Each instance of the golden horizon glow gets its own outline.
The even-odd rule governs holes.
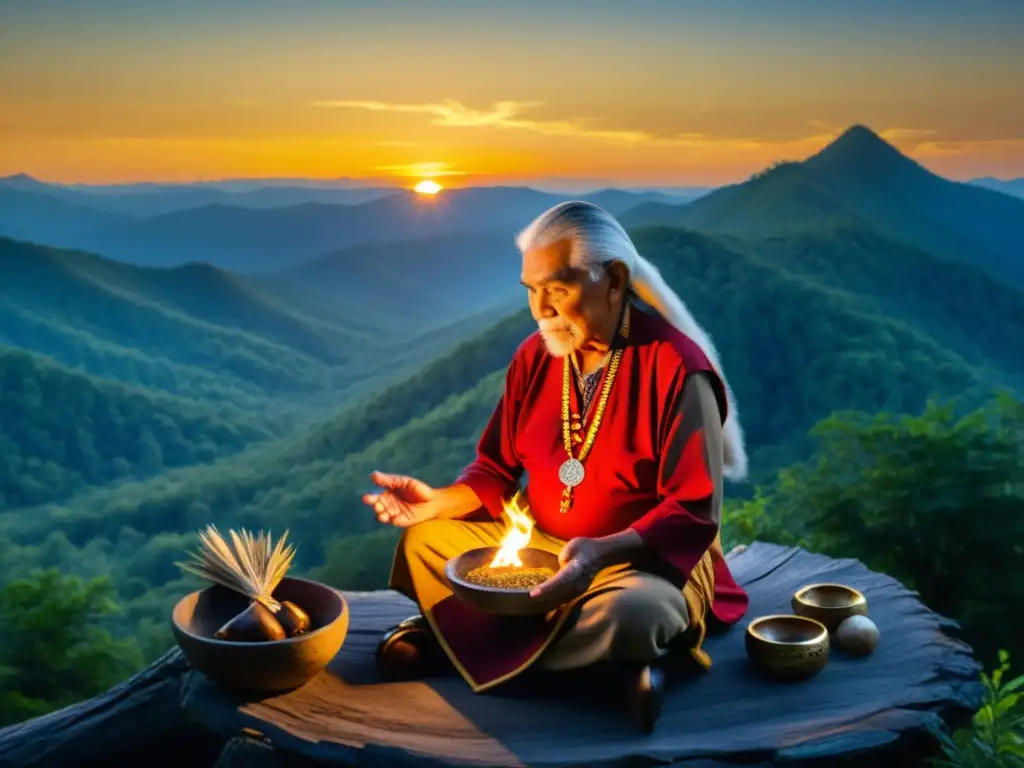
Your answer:
[[[0,154],[0,177],[24,172],[44,182],[98,184],[151,182],[182,183],[249,178],[349,179],[390,185],[403,179],[446,179],[445,188],[490,184],[531,184],[546,179],[570,179],[602,186],[715,186],[742,181],[778,160],[803,160],[820,150],[849,126],[841,124],[817,124],[791,138],[736,137],[711,133],[640,137],[614,134],[548,134],[528,128],[469,127],[432,129],[429,150],[448,159],[443,162],[422,162],[414,159],[425,147],[408,142],[369,140],[358,134],[325,138],[297,135],[291,138],[255,135],[216,138],[155,136],[118,139],[92,136],[54,136],[41,133],[6,136],[0,125],[0,138],[8,150]],[[1004,178],[1024,176],[1024,139],[941,139],[934,130],[868,125],[895,147],[934,172],[957,180],[989,175]],[[452,134],[480,136],[475,142],[448,143]],[[397,134],[407,133],[407,116],[395,115]],[[247,129],[256,130],[261,123],[256,117]]]
[[[429,179],[420,182],[414,186],[414,191],[420,194],[427,195],[436,195],[444,188],[435,181]]]
[[[1024,59],[1019,40],[1024,4],[966,4],[943,0],[925,22],[909,0],[848,12],[842,3],[815,4],[814,12],[796,2],[750,4],[740,22],[726,4],[640,2],[588,11],[586,26],[568,9],[539,13],[527,4],[488,4],[470,16],[446,3],[411,3],[400,12],[342,0],[330,3],[296,2],[240,14],[211,2],[184,19],[169,4],[90,3],[65,14],[42,3],[16,3],[0,12],[0,40],[7,66],[0,70],[0,177],[22,172],[51,183],[180,183],[246,178],[347,178],[405,188],[428,178],[452,187],[571,179],[603,186],[711,186],[739,182],[776,161],[806,159],[853,124],[864,124],[934,172],[954,179],[1024,177],[1024,131],[1019,120]],[[543,55],[523,48],[522,40],[545,40]]]

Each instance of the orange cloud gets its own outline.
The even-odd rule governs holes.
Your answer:
[[[700,132],[681,132],[668,135],[659,135],[644,129],[605,129],[596,124],[601,120],[590,118],[571,118],[555,120],[533,120],[523,115],[544,104],[538,101],[525,102],[506,100],[493,102],[488,110],[471,108],[456,100],[446,99],[439,102],[413,103],[397,103],[374,100],[330,100],[312,102],[316,107],[427,115],[433,117],[432,125],[453,128],[484,128],[527,131],[545,135],[597,140],[627,146],[634,149],[676,150],[675,160],[691,160],[696,156],[738,159],[747,158],[746,162],[765,163],[778,159],[800,159],[815,152],[841,132],[842,128],[832,129],[817,120],[811,123],[819,130],[811,135],[785,140],[772,140],[750,137],[717,136]]]
[[[438,103],[406,104],[367,100],[330,100],[313,102],[314,107],[356,109],[383,112],[396,112],[433,115],[433,125],[447,127],[470,128],[487,127],[530,131],[548,135],[583,137],[617,142],[636,143],[645,143],[657,140],[652,135],[644,131],[628,130],[606,130],[593,127],[594,119],[550,121],[526,119],[520,116],[525,112],[544,105],[542,102],[499,101],[492,104],[489,110],[479,110],[470,108],[455,100],[444,100]]]
[[[458,176],[465,175],[465,172],[454,169],[450,163],[433,161],[434,162],[424,162],[404,164],[396,164],[376,166],[373,170],[380,171],[393,175],[403,177],[428,178],[444,176]]]
[[[974,140],[942,141],[928,141],[918,143],[915,148],[915,155],[922,157],[969,156],[1000,154],[1012,155],[1024,153],[1024,138],[1010,138],[1008,139]]]
[[[882,131],[878,134],[885,140],[891,142],[897,142],[903,140],[910,140],[926,138],[935,135],[937,131],[930,129],[898,128],[890,128]]]

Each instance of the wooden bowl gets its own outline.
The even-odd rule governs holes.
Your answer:
[[[349,623],[349,610],[342,593],[317,582],[298,578],[284,577],[273,594],[275,599],[292,601],[310,616],[311,629],[303,635],[278,641],[244,642],[216,639],[213,633],[248,606],[249,601],[242,595],[216,584],[187,595],[178,602],[172,613],[172,628],[178,644],[190,665],[215,681],[230,688],[259,693],[277,693],[300,687],[321,671],[335,656],[345,640]]]
[[[473,570],[486,565],[492,560],[499,547],[485,547],[470,550],[449,560],[446,566],[446,576],[455,595],[464,602],[488,614],[506,616],[517,616],[543,614],[560,607],[560,603],[548,597],[530,598],[529,589],[509,589],[476,584],[466,580],[466,575]],[[518,552],[524,568],[549,568],[556,574],[560,568],[557,555],[540,549],[524,548]]]
[[[820,622],[810,618],[793,615],[771,615],[757,618],[748,625],[745,637],[746,652],[752,663],[761,670],[774,677],[787,680],[797,680],[809,678],[821,671],[828,661],[830,644],[828,629]]]
[[[795,593],[791,600],[792,609],[796,615],[814,619],[825,625],[832,634],[844,620],[854,615],[867,615],[867,602],[865,596],[854,588],[840,584],[824,583],[804,586]]]

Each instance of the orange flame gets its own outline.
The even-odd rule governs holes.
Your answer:
[[[493,568],[506,567],[522,567],[522,562],[518,552],[529,544],[534,522],[525,508],[519,507],[520,493],[518,493],[508,502],[503,502],[503,509],[510,522],[509,528],[502,540],[499,548],[491,562],[489,567]]]

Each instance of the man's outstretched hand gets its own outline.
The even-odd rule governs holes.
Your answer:
[[[378,521],[384,524],[390,524],[400,528],[406,528],[434,518],[438,513],[437,503],[438,491],[425,483],[415,478],[403,475],[394,475],[376,471],[370,474],[371,481],[382,488],[383,492],[363,494],[362,500],[374,509]]]
[[[560,570],[551,578],[535,587],[530,593],[531,597],[554,597],[558,603],[568,602],[583,594],[589,587],[594,577],[602,567],[602,560],[605,556],[604,547],[595,539],[579,537],[568,541],[559,554]]]

